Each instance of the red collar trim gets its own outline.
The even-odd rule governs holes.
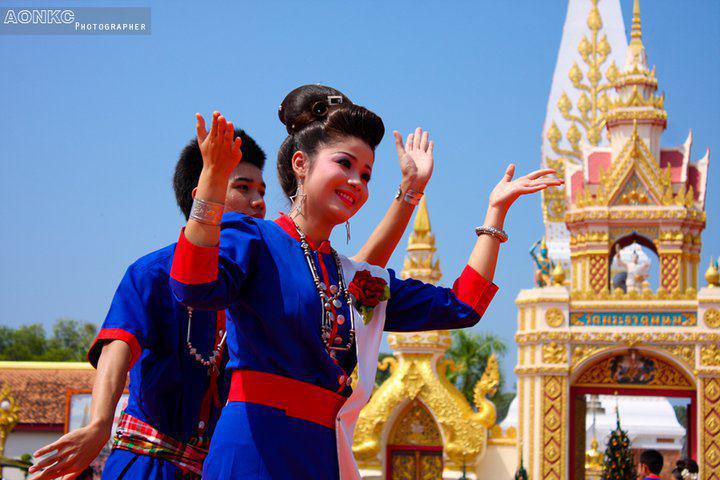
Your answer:
[[[289,235],[298,242],[300,241],[300,236],[292,219],[280,211],[279,216],[274,222],[279,226]],[[329,241],[323,241],[319,246],[315,246],[314,242],[309,238],[306,237],[307,242],[312,250],[317,250],[318,252],[327,254],[331,253],[331,246]]]
[[[655,474],[651,473],[644,478],[647,479],[661,479],[661,477]]]

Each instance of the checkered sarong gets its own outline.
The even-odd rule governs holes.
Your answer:
[[[207,450],[192,445],[186,444],[160,432],[150,425],[128,414],[123,412],[114,439],[113,448],[121,449],[162,459],[170,462],[185,472],[201,475],[203,462],[207,454]]]

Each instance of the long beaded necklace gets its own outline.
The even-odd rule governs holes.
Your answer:
[[[300,237],[300,244],[311,273],[317,291],[321,301],[322,310],[321,337],[329,355],[335,360],[337,351],[347,351],[351,349],[355,339],[355,317],[351,298],[346,286],[341,263],[336,251],[331,248],[331,254],[336,264],[339,286],[331,285],[329,288],[321,281],[305,235],[295,223],[296,229]],[[344,297],[349,308],[351,325],[347,343],[343,346],[335,345],[338,339],[342,344],[342,340],[339,335],[332,339],[333,324],[343,324],[346,318],[341,314],[337,315],[333,314],[333,307],[339,309],[342,305],[340,298]]]
[[[186,338],[186,344],[190,354],[195,360],[204,366],[209,368],[209,374],[213,369],[217,368],[217,362],[221,356],[221,352],[227,336],[227,329],[222,332],[222,336],[216,347],[208,358],[204,358],[202,354],[198,352],[196,348],[192,344],[190,339],[193,316],[193,309],[190,307],[186,307],[188,314],[188,324]]]

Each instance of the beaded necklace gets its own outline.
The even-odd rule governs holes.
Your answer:
[[[186,344],[190,354],[196,361],[204,366],[209,368],[209,373],[216,369],[218,360],[221,356],[221,352],[227,336],[227,329],[222,332],[222,336],[216,347],[207,359],[202,356],[192,344],[190,339],[193,316],[193,309],[190,307],[186,307],[188,314],[188,324],[186,338]]]
[[[351,349],[355,339],[355,317],[350,294],[347,289],[340,260],[336,251],[331,248],[331,254],[336,264],[339,285],[330,285],[329,288],[321,281],[305,235],[295,222],[295,227],[300,237],[300,244],[312,276],[318,294],[321,301],[322,311],[321,337],[329,355],[335,360],[337,351],[347,351]],[[342,325],[345,321],[343,314],[335,315],[332,308],[339,309],[342,305],[340,298],[344,298],[349,308],[351,325],[348,340],[344,346],[339,346],[343,343],[340,334],[331,339],[334,324]]]

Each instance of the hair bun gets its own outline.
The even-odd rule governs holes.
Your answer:
[[[291,135],[299,131],[311,123],[326,117],[331,108],[336,105],[352,105],[351,101],[341,92],[333,88],[317,84],[319,85],[307,85],[299,87],[290,92],[282,102],[278,110],[279,119],[286,127],[287,132]]]

